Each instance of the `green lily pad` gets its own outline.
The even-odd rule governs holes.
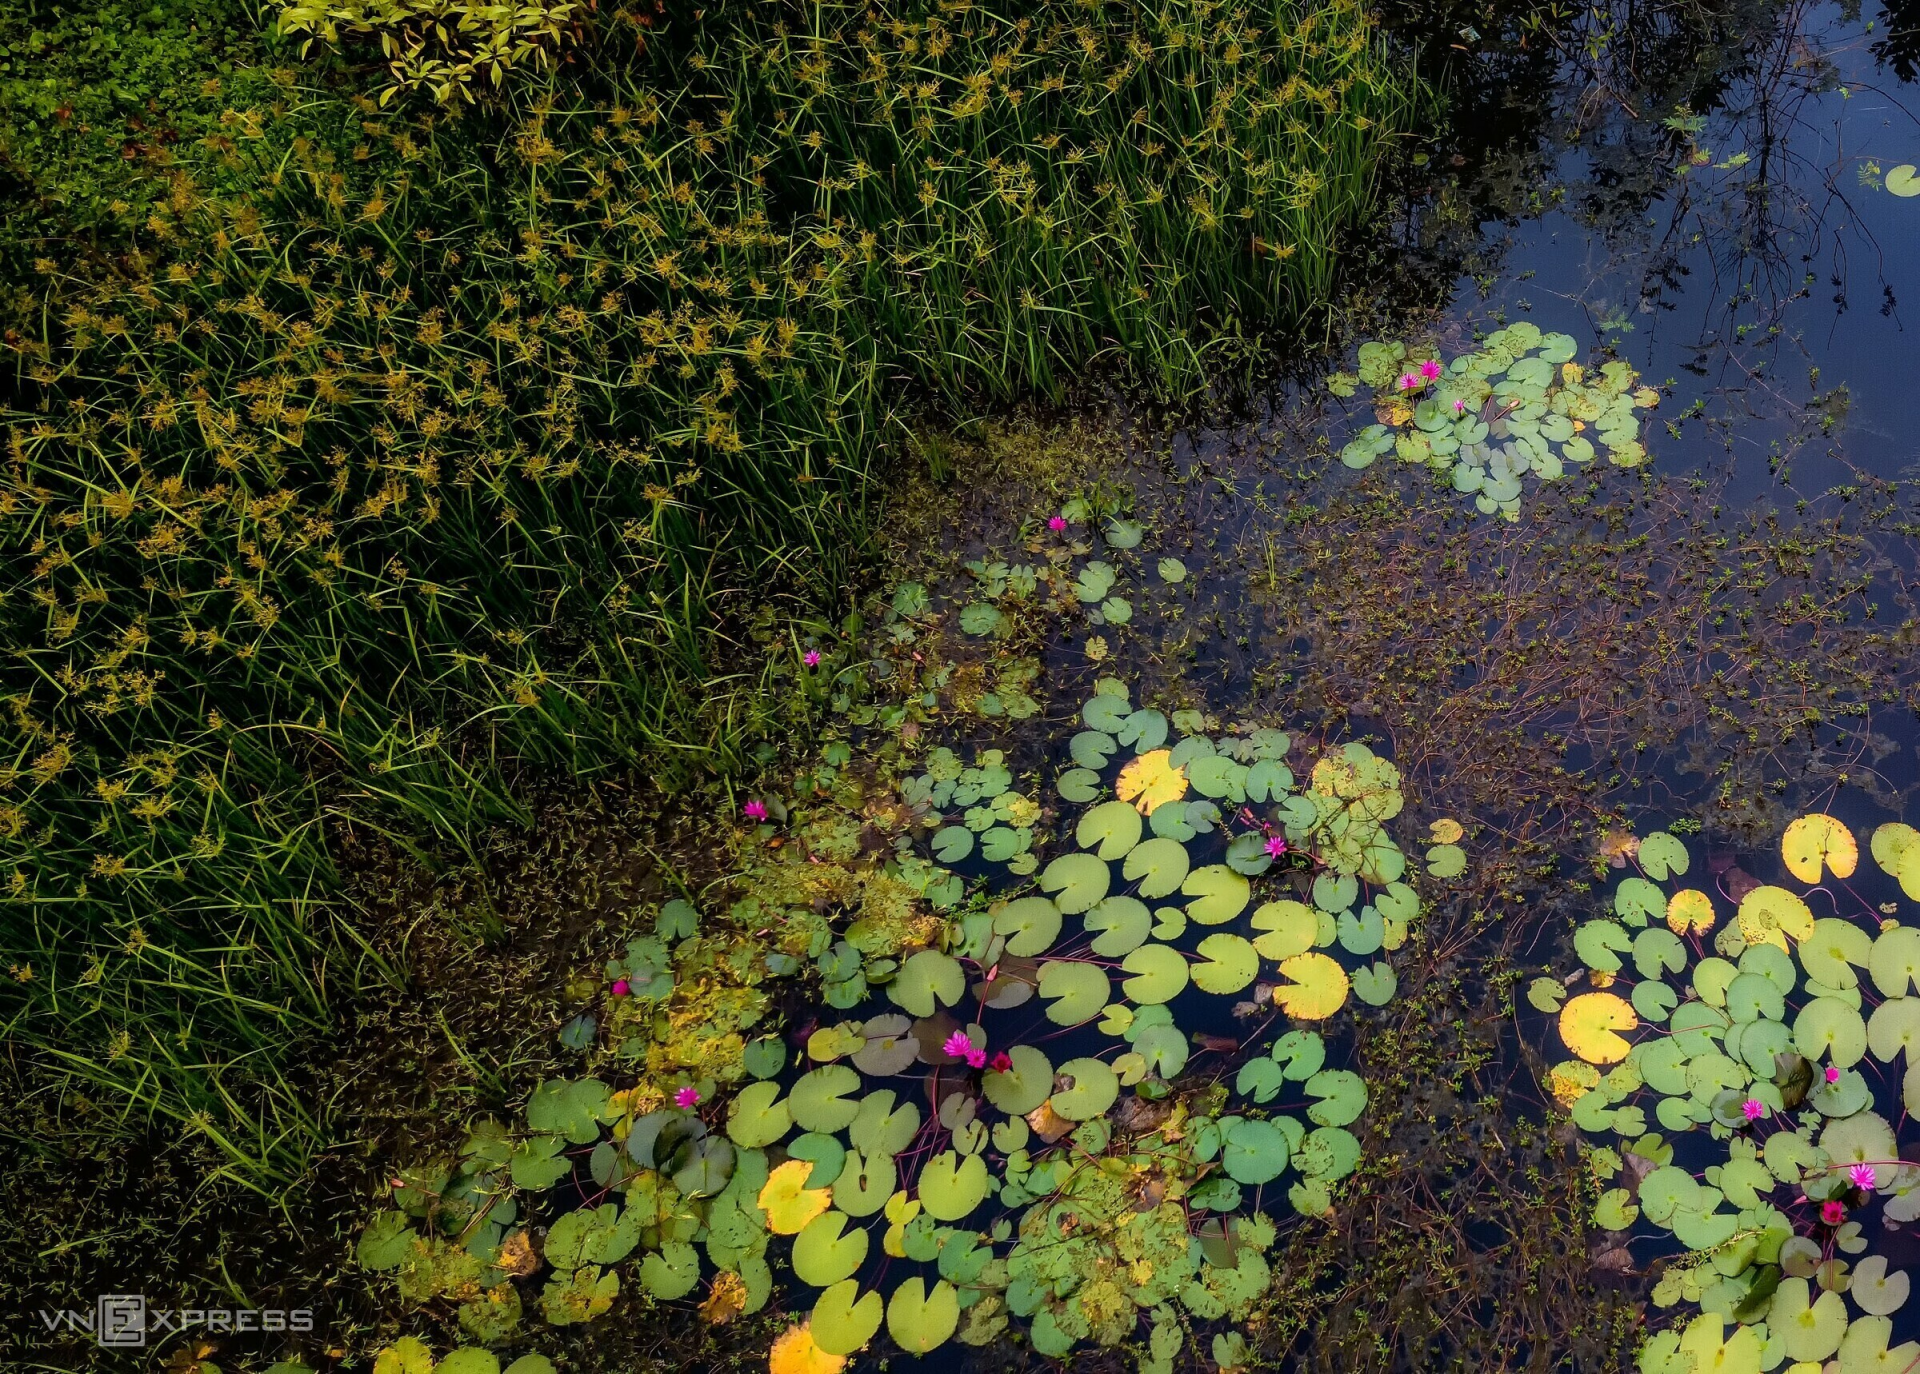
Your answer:
[[[1355,968],[1350,975],[1354,995],[1367,1005],[1383,1006],[1391,1002],[1398,989],[1397,975],[1390,965],[1381,961],[1377,961],[1370,966]]]
[[[838,1179],[843,1169],[847,1152],[845,1147],[836,1136],[819,1132],[808,1132],[789,1142],[786,1148],[790,1157],[810,1161],[815,1167],[803,1186],[810,1189],[828,1188]]]
[[[937,1281],[931,1290],[926,1289],[922,1276],[912,1275],[903,1281],[893,1294],[887,1306],[887,1323],[889,1334],[908,1354],[923,1355],[945,1343],[958,1327],[960,1308],[957,1291],[944,1280]]]
[[[858,1280],[847,1278],[826,1288],[814,1306],[809,1321],[809,1329],[814,1344],[829,1355],[849,1356],[864,1348],[876,1333],[884,1317],[884,1304],[877,1290],[860,1297]]]
[[[639,1268],[639,1278],[643,1287],[656,1298],[670,1301],[685,1297],[698,1283],[700,1268],[699,1256],[691,1245],[683,1241],[669,1240],[663,1243],[658,1251],[646,1255]],[[593,1270],[580,1270],[578,1274],[590,1274]],[[610,1273],[605,1278],[618,1278]]]
[[[1632,877],[1623,880],[1614,892],[1614,913],[1629,926],[1642,927],[1652,920],[1664,920],[1667,904],[1667,896],[1658,886],[1644,878]]]
[[[1623,966],[1619,955],[1631,949],[1633,941],[1632,936],[1617,922],[1603,918],[1586,921],[1576,929],[1574,943],[1576,953],[1589,968],[1604,973],[1615,973]]]
[[[1623,1231],[1630,1227],[1639,1214],[1640,1208],[1632,1200],[1630,1192],[1623,1188],[1615,1188],[1602,1193],[1592,1213],[1595,1224],[1606,1230]]]
[[[861,1076],[850,1067],[840,1064],[830,1064],[804,1074],[794,1084],[787,1103],[794,1121],[803,1131],[832,1133],[844,1129],[854,1121],[859,1111],[859,1103],[848,1096],[861,1090]]]
[[[1070,753],[1076,763],[1085,769],[1098,770],[1105,766],[1118,747],[1113,737],[1101,731],[1090,730],[1077,733],[1069,742]]]
[[[1106,861],[1120,860],[1140,841],[1143,827],[1143,817],[1131,804],[1119,801],[1110,801],[1091,808],[1083,814],[1076,827],[1076,840],[1083,849],[1095,849],[1099,858]]]
[[[1252,928],[1262,933],[1254,938],[1255,949],[1264,957],[1277,962],[1311,950],[1315,945],[1319,928],[1319,919],[1315,912],[1303,903],[1291,899],[1265,903],[1256,909],[1251,918]]]
[[[1032,957],[1043,953],[1055,943],[1062,927],[1062,909],[1055,902],[1044,897],[1028,896],[1009,902],[994,915],[993,930],[1006,939],[1005,952],[1020,957]]]
[[[936,832],[931,841],[931,847],[935,858],[943,864],[951,865],[964,861],[972,853],[975,843],[973,832],[962,826],[947,826]]]
[[[836,1210],[828,1210],[808,1223],[793,1241],[792,1266],[796,1277],[813,1287],[825,1288],[841,1282],[854,1274],[865,1260],[870,1245],[867,1232],[859,1227],[846,1231],[847,1215]]]
[[[1137,893],[1141,898],[1152,899],[1167,896],[1179,889],[1189,870],[1189,858],[1185,847],[1177,841],[1157,837],[1138,844],[1126,857],[1123,867],[1123,876],[1128,881],[1137,883]]]
[[[1916,172],[1916,165],[1903,163],[1888,169],[1883,178],[1883,184],[1888,191],[1896,197],[1909,198],[1920,196],[1920,172]]]
[[[1075,767],[1061,773],[1056,781],[1056,789],[1064,800],[1075,803],[1090,803],[1098,796],[1101,789],[1100,775],[1096,770],[1082,767]]]
[[[1728,1014],[1737,1023],[1751,1022],[1762,1019],[1777,1021],[1784,1017],[1785,1005],[1783,996],[1772,980],[1756,973],[1741,972],[1726,986],[1725,1003]],[[1658,932],[1651,930],[1642,934],[1653,934]]]
[[[1085,565],[1075,580],[1074,589],[1079,600],[1088,604],[1098,603],[1107,596],[1116,579],[1116,571],[1111,565],[1099,560],[1092,560]]]
[[[1787,1359],[1804,1362],[1821,1362],[1836,1354],[1848,1324],[1844,1301],[1838,1293],[1827,1291],[1813,1299],[1808,1281],[1803,1278],[1786,1278],[1777,1288],[1768,1311],[1768,1328],[1783,1339]]]
[[[1228,995],[1237,992],[1251,983],[1259,972],[1259,956],[1251,942],[1235,934],[1217,933],[1200,940],[1197,950],[1201,960],[1190,968],[1191,981],[1202,990],[1217,995]]]
[[[921,1117],[919,1108],[911,1101],[897,1105],[894,1090],[882,1088],[870,1092],[861,1100],[857,1114],[848,1128],[848,1139],[852,1146],[866,1152],[896,1155],[911,1143],[919,1128]]]
[[[1105,536],[1108,544],[1115,548],[1130,549],[1138,546],[1143,537],[1143,527],[1136,521],[1112,518],[1105,528]]]
[[[1073,961],[1055,961],[1043,965],[1040,970],[1038,989],[1040,997],[1050,1002],[1045,1011],[1049,1020],[1064,1026],[1077,1025],[1098,1015],[1108,1000],[1110,984],[1106,971],[1093,963]]]
[[[1083,920],[1083,927],[1094,935],[1090,948],[1094,954],[1104,958],[1117,958],[1140,946],[1148,937],[1152,923],[1152,913],[1144,903],[1132,897],[1112,894],[1087,913]]]
[[[1321,1127],[1308,1134],[1295,1150],[1292,1161],[1306,1176],[1331,1181],[1347,1176],[1357,1167],[1362,1151],[1358,1140],[1351,1132],[1339,1127]]]
[[[1675,1166],[1667,1165],[1653,1170],[1642,1179],[1639,1190],[1639,1202],[1649,1221],[1665,1226],[1677,1210],[1701,1210],[1703,1200],[1701,1186],[1688,1172]]]
[[[1866,1052],[1868,1043],[1867,1028],[1858,1010],[1835,997],[1822,996],[1811,999],[1793,1023],[1796,1048],[1811,1061],[1825,1057],[1838,1067],[1845,1068],[1857,1062]]]
[[[1858,985],[1856,966],[1868,966],[1874,942],[1866,932],[1849,921],[1830,917],[1815,920],[1811,934],[1799,942],[1795,951],[1809,979],[1836,989],[1852,989]]]
[[[1466,856],[1463,849],[1453,844],[1443,844],[1430,847],[1426,853],[1427,870],[1430,876],[1443,880],[1454,878],[1464,873],[1466,866]]]
[[[1900,926],[1882,932],[1873,943],[1868,962],[1869,970],[1878,989],[1887,997],[1903,996],[1912,988],[1920,984],[1920,927]]]
[[[1654,926],[1639,932],[1632,940],[1632,950],[1636,969],[1644,979],[1659,979],[1666,972],[1679,972],[1686,967],[1688,953],[1685,945],[1673,931],[1663,926]]]
[[[1122,962],[1121,968],[1130,975],[1122,984],[1122,992],[1131,1001],[1140,1005],[1162,1004],[1169,1001],[1186,987],[1189,977],[1187,959],[1177,950],[1161,944],[1145,944],[1129,953]]]
[[[982,1077],[982,1091],[992,1105],[1010,1116],[1021,1117],[1039,1107],[1051,1094],[1054,1076],[1052,1064],[1044,1052],[1033,1046],[1016,1044],[1006,1051],[1012,1066],[1006,1071],[988,1070]]]
[[[777,1077],[785,1067],[787,1060],[787,1049],[784,1041],[778,1036],[764,1036],[749,1042],[745,1047],[742,1054],[743,1066],[755,1079],[771,1079]]]
[[[1234,1123],[1225,1140],[1221,1155],[1221,1164],[1229,1176],[1243,1185],[1257,1186],[1278,1178],[1286,1169],[1291,1154],[1287,1135],[1272,1121],[1241,1120]]]
[[[1160,558],[1157,568],[1160,577],[1166,582],[1171,584],[1183,581],[1187,575],[1187,569],[1182,561],[1170,556]]]
[[[966,983],[964,971],[956,960],[939,951],[928,949],[916,952],[905,961],[896,977],[886,986],[890,999],[914,1017],[933,1016],[937,1005],[954,1005],[965,995]]]
[[[741,1090],[730,1103],[726,1130],[730,1139],[744,1148],[758,1148],[773,1144],[785,1137],[792,1123],[788,1104],[780,1099],[780,1084],[770,1081],[756,1081]]]
[[[973,1212],[986,1197],[990,1183],[985,1161],[978,1153],[963,1157],[949,1149],[929,1160],[921,1172],[918,1187],[918,1196],[927,1214],[937,1221],[958,1221]]]
[[[1251,889],[1247,878],[1221,863],[1204,867],[1187,874],[1181,885],[1181,893],[1193,899],[1186,904],[1186,914],[1190,920],[1207,925],[1220,924],[1237,917],[1249,902]]]
[[[1668,832],[1658,830],[1642,839],[1636,856],[1643,870],[1654,880],[1663,881],[1672,876],[1685,875],[1689,866],[1689,854],[1683,842]]]
[[[1272,1060],[1281,1066],[1285,1078],[1292,1081],[1305,1082],[1319,1072],[1325,1062],[1326,1048],[1324,1039],[1316,1032],[1300,1029],[1287,1032],[1277,1039],[1269,1052]]]
[[[1039,886],[1052,896],[1059,911],[1065,914],[1081,914],[1091,909],[1107,895],[1111,880],[1111,871],[1107,864],[1091,853],[1074,853],[1060,856],[1049,863],[1039,876]],[[1135,856],[1148,845],[1141,845],[1128,856],[1129,867]]]
[[[871,1153],[856,1149],[848,1151],[842,1171],[831,1190],[832,1205],[851,1216],[866,1217],[879,1212],[897,1189],[898,1175],[893,1153]]]
[[[1897,1054],[1905,1051],[1910,1065],[1920,1061],[1920,1053],[1915,1050],[1920,1044],[1920,997],[1897,996],[1886,999],[1874,1011],[1868,1023],[1868,1044],[1874,1057],[1884,1063],[1891,1063]]]
[[[1050,1099],[1055,1113],[1070,1121],[1085,1121],[1101,1115],[1116,1101],[1119,1089],[1118,1079],[1113,1069],[1103,1061],[1091,1058],[1076,1058],[1058,1067],[1057,1077],[1071,1080],[1071,1087],[1054,1091]]]
[[[600,1122],[611,1093],[607,1085],[595,1079],[569,1081],[549,1080],[540,1083],[529,1100],[526,1110],[528,1127],[535,1132],[562,1134],[575,1145],[593,1144],[599,1137]]]
[[[1322,1126],[1346,1126],[1360,1116],[1367,1104],[1367,1093],[1364,1080],[1351,1070],[1322,1069],[1306,1081],[1305,1090],[1308,1096],[1319,1099],[1307,1109],[1309,1119]]]

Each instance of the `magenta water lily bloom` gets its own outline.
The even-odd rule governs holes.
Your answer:
[[[674,1100],[676,1106],[684,1110],[691,1110],[698,1106],[701,1100],[701,1095],[697,1088],[690,1086],[685,1086],[675,1091]]]
[[[809,668],[818,666],[821,660],[821,656],[818,650],[810,650],[804,654],[803,659],[804,664]]]
[[[742,808],[744,816],[750,820],[758,822],[767,820],[769,813],[764,803],[758,799],[754,799],[747,802]]]

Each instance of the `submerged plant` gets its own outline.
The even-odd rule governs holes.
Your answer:
[[[1892,1314],[1907,1300],[1908,1279],[1870,1251],[1869,1220],[1894,1230],[1920,1219],[1920,1166],[1904,1158],[1900,1134],[1920,1102],[1920,1068],[1910,1050],[1920,1039],[1920,931],[1893,918],[1897,901],[1874,907],[1851,886],[1860,854],[1847,825],[1826,814],[1795,819],[1781,838],[1783,866],[1804,891],[1760,881],[1735,865],[1716,865],[1712,884],[1682,886],[1693,861],[1683,841],[1665,831],[1614,845],[1612,855],[1634,866],[1612,889],[1612,914],[1585,921],[1573,938],[1591,989],[1567,998],[1569,982],[1538,978],[1528,993],[1535,1007],[1557,1015],[1560,1039],[1578,1058],[1553,1066],[1546,1084],[1583,1131],[1618,1141],[1590,1146],[1587,1157],[1603,1190],[1592,1216],[1624,1246],[1637,1220],[1668,1231],[1691,1254],[1669,1267],[1653,1291],[1655,1304],[1696,1303],[1703,1313],[1683,1328],[1653,1335],[1640,1355],[1643,1374],[1678,1374],[1703,1367],[1757,1373],[1791,1361],[1808,1371],[1837,1356],[1842,1373],[1912,1368],[1920,1345],[1889,1347]],[[1897,822],[1875,830],[1871,855],[1908,898],[1920,900],[1920,833]],[[1887,1073],[1909,1055],[1897,1089]],[[1810,898],[1837,914],[1816,917]]]
[[[1335,396],[1351,397],[1362,383],[1374,389],[1376,419],[1347,443],[1339,455],[1346,466],[1362,470],[1390,451],[1404,463],[1425,465],[1474,500],[1481,513],[1516,518],[1526,474],[1548,483],[1563,478],[1567,464],[1587,465],[1603,450],[1617,467],[1636,467],[1647,461],[1635,411],[1655,407],[1660,397],[1651,387],[1637,387],[1638,376],[1626,362],[1608,361],[1591,376],[1574,359],[1578,347],[1570,335],[1545,333],[1523,321],[1491,333],[1475,351],[1457,356],[1445,366],[1395,340],[1360,345],[1357,374],[1334,373],[1326,383]]]

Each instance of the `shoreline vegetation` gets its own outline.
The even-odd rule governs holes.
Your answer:
[[[1383,165],[1432,100],[1349,0],[1236,9],[1190,0],[1166,5],[919,6],[896,15],[855,6],[727,5],[696,16],[613,14],[548,50],[536,32],[468,103],[414,62],[415,90],[383,90],[378,37],[342,26],[340,53],[302,68],[292,33],[210,42],[193,26],[34,30],[15,50],[45,61],[123,63],[51,111],[27,90],[7,153],[25,191],[10,259],[32,265],[9,309],[4,522],[9,767],[1,803],[7,1034],[22,1091],[52,1094],[96,1129],[188,1131],[217,1145],[229,1181],[274,1194],[304,1178],[327,1137],[326,1111],[293,1088],[300,1054],[354,1005],[355,988],[404,978],[394,953],[369,942],[342,885],[336,837],[356,832],[422,857],[470,855],[485,826],[526,824],[522,778],[645,774],[670,788],[739,772],[768,732],[752,681],[731,674],[721,625],[763,601],[791,616],[833,610],[860,566],[882,467],[909,442],[908,422],[1031,397],[1058,401],[1105,376],[1156,397],[1190,397],[1325,315],[1340,245],[1374,210]],[[98,145],[113,116],[150,132],[107,151],[141,173],[130,180]]]

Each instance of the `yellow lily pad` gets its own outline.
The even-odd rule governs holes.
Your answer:
[[[1593,992],[1573,997],[1561,1009],[1558,1028],[1565,1044],[1580,1058],[1592,1064],[1611,1064],[1624,1059],[1632,1047],[1616,1032],[1636,1029],[1639,1024],[1638,1015],[1626,1000],[1610,992]]]
[[[1711,898],[1704,892],[1697,889],[1685,889],[1674,893],[1668,901],[1665,918],[1670,929],[1676,934],[1684,936],[1693,933],[1703,934],[1713,928],[1716,918]]]
[[[1796,819],[1788,825],[1782,839],[1782,854],[1788,870],[1802,882],[1815,883],[1822,881],[1824,867],[1843,880],[1855,872],[1859,855],[1857,843],[1844,823],[1825,813],[1813,813]]]
[[[1789,939],[1796,941],[1807,938],[1812,932],[1814,918],[1806,903],[1791,891],[1776,886],[1764,885],[1751,890],[1741,901],[1737,915],[1742,937],[1748,945],[1768,943],[1790,953]]]
[[[1184,798],[1188,789],[1188,781],[1184,768],[1171,764],[1171,750],[1159,749],[1141,755],[1128,762],[1122,769],[1117,779],[1116,792],[1121,801],[1131,802],[1140,813],[1150,816],[1160,805]]]
[[[1350,990],[1349,978],[1342,966],[1329,956],[1315,952],[1307,952],[1279,961],[1279,971],[1283,977],[1292,981],[1274,988],[1273,1001],[1286,1014],[1300,1020],[1321,1020],[1330,1017],[1344,1006]]]
[[[810,1189],[806,1186],[814,1167],[812,1161],[788,1160],[772,1170],[757,1199],[759,1207],[766,1213],[768,1229],[777,1234],[797,1234],[829,1208],[830,1189]]]

